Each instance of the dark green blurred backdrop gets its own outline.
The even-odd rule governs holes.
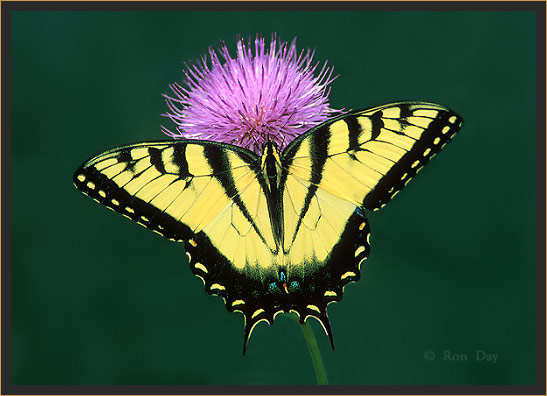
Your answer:
[[[328,307],[337,349],[333,353],[319,325],[312,321],[332,384],[534,384],[535,371],[535,14],[528,12],[14,12],[12,22],[12,380],[14,384],[315,384],[315,376],[300,330],[290,318],[280,316],[272,328],[263,322],[255,329],[246,357],[242,356],[243,316],[227,312],[221,299],[206,295],[200,280],[191,275],[182,247],[162,238],[93,202],[74,188],[71,179],[75,168],[94,153],[128,142],[161,139],[160,125],[173,126],[159,115],[167,110],[161,93],[168,93],[168,83],[183,80],[183,62],[198,60],[208,47],[224,40],[233,51],[237,35],[278,34],[283,41],[298,36],[298,48],[315,48],[317,60],[328,60],[340,77],[334,82],[330,98],[333,107],[356,109],[403,99],[428,100],[448,105],[464,117],[466,125],[453,142],[385,209],[370,215],[372,251],[359,283],[347,286],[344,301]],[[476,350],[498,355],[496,363],[476,360]],[[467,361],[450,361],[445,351],[452,357],[467,355]],[[423,358],[427,350],[436,353],[432,362]]]

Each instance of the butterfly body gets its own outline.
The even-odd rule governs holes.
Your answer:
[[[383,206],[448,142],[461,126],[461,118],[445,107],[424,102],[401,102],[343,115],[327,122],[301,135],[280,152],[272,142],[266,143],[261,157],[241,147],[219,143],[190,140],[139,143],[120,147],[95,156],[80,167],[73,176],[76,187],[102,204],[170,239],[184,243],[192,272],[203,280],[206,292],[223,297],[228,310],[242,312],[245,318],[245,347],[253,329],[261,320],[272,324],[277,313],[295,311],[303,322],[309,315],[320,321],[334,346],[327,310],[328,303],[342,300],[344,286],[360,279],[360,268],[370,251],[369,239],[370,228],[363,209],[376,210]]]

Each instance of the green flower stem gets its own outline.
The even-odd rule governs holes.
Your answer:
[[[311,326],[306,321],[304,324],[300,324],[299,318],[296,314],[291,312],[291,317],[299,324],[306,342],[314,367],[317,379],[317,383],[320,385],[327,385],[328,383],[327,375],[323,361],[316,339],[315,335]]]

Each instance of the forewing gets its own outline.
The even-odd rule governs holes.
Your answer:
[[[305,134],[291,144],[284,152],[290,174],[305,181],[311,179],[309,172],[310,155],[321,163],[313,170],[315,179],[320,175],[320,185],[325,191],[370,210],[380,209],[409,182],[421,168],[445,146],[459,130],[462,124],[461,117],[446,107],[435,104],[420,102],[402,102],[382,106],[345,115],[323,125]],[[309,144],[314,140],[326,142],[326,154],[313,152],[317,148]]]
[[[273,266],[273,253],[276,249],[262,185],[256,171],[257,159],[252,153],[229,146],[195,141],[141,143],[125,146],[108,151],[89,160],[76,171],[74,179],[75,186],[100,203],[170,239],[185,242],[188,254],[200,250],[201,263],[190,259],[194,273],[202,277],[209,288],[217,282],[217,275],[226,272],[221,267],[229,266],[242,272],[244,268]],[[208,253],[216,249],[215,259],[208,259]],[[217,256],[224,258],[220,264]]]

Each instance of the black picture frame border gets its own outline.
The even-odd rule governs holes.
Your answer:
[[[1,136],[1,180],[2,184],[1,217],[2,221],[1,260],[1,333],[2,365],[0,394],[5,395],[107,395],[223,394],[227,395],[240,394],[378,394],[425,394],[452,394],[546,395],[546,355],[545,330],[546,308],[545,301],[546,257],[545,253],[546,237],[546,173],[545,169],[546,159],[546,38],[546,3],[539,1],[464,2],[450,1],[445,2],[427,1],[409,2],[405,1],[339,2],[209,2],[176,2],[156,1],[130,2],[116,1],[112,2],[16,1],[1,1],[1,97],[2,101]],[[11,381],[11,238],[10,230],[11,218],[11,152],[11,16],[14,11],[211,11],[221,11],[457,11],[530,11],[536,13],[536,209],[537,217],[536,238],[536,385],[421,385],[395,386],[391,385],[305,386],[235,386],[145,385],[110,386],[88,385],[13,385]]]

